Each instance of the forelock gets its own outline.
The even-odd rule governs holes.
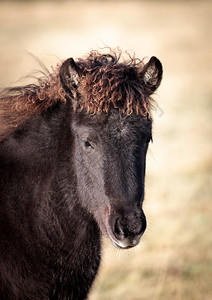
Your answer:
[[[121,52],[112,52],[109,54],[101,54],[97,51],[93,51],[84,59],[79,59],[78,64],[82,71],[82,76],[79,90],[81,96],[79,100],[80,109],[85,109],[90,113],[100,113],[104,112],[108,113],[111,108],[119,109],[124,113],[128,115],[132,114],[133,112],[144,116],[149,115],[152,104],[152,100],[146,95],[139,78],[139,74],[142,70],[144,65],[143,61],[129,55],[127,60],[121,60],[122,57]]]

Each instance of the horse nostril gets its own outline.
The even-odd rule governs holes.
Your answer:
[[[118,218],[115,222],[114,229],[114,233],[116,237],[116,238],[120,239],[124,238],[124,232],[120,223],[120,221]]]

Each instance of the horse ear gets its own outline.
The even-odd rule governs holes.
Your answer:
[[[73,89],[76,89],[79,83],[81,74],[81,69],[78,67],[73,58],[69,58],[64,62],[63,63],[60,69],[59,73],[61,82],[64,89],[70,91],[68,92],[73,92]]]
[[[159,86],[161,82],[162,78],[163,70],[161,62],[155,57],[153,55],[147,64],[145,64],[140,74],[139,75],[141,81],[144,86],[146,92],[150,95],[155,92],[155,91]]]

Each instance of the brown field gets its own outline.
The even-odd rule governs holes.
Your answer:
[[[124,50],[134,50],[139,58],[155,55],[162,61],[164,68],[164,78],[155,98],[158,102],[159,108],[154,114],[154,142],[150,147],[147,162],[146,197],[144,206],[148,221],[148,229],[140,245],[134,249],[126,251],[115,250],[105,238],[102,265],[89,299],[94,300],[208,300],[212,299],[212,163],[212,44],[211,36],[212,20],[212,1],[110,1],[106,1],[26,2],[0,2],[0,87],[14,84],[16,80],[40,66],[25,52],[30,52],[38,57],[48,66],[54,65],[61,59],[72,56],[77,58],[100,46],[108,45],[112,47],[120,46]]]

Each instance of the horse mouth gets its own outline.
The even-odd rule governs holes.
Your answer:
[[[107,229],[107,234],[109,237],[112,243],[116,248],[124,250],[130,249],[136,246],[140,243],[140,240],[141,236],[140,236],[136,238],[135,238],[131,241],[128,239],[123,240],[125,241],[120,241],[114,237],[113,236],[112,232],[109,232],[112,230],[108,229],[110,230]]]
[[[131,245],[125,246],[121,244],[116,242],[117,241],[112,240],[113,245],[119,249],[124,249],[125,250],[130,249],[136,246],[137,245]]]

